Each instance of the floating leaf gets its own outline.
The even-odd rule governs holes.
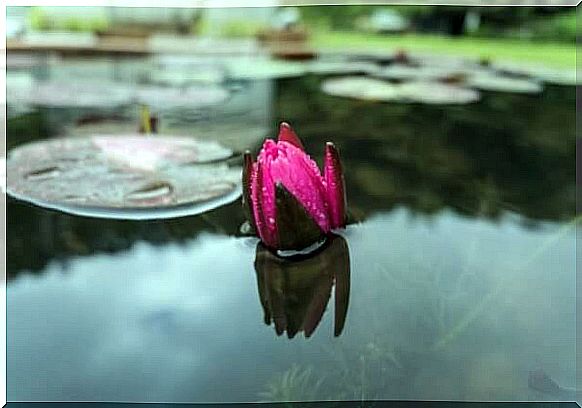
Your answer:
[[[467,85],[481,90],[502,92],[519,93],[540,93],[543,89],[542,83],[527,79],[514,78],[492,73],[488,73],[486,74],[480,74],[472,76],[467,80]]]
[[[353,77],[348,77],[329,79],[323,82],[322,87],[322,91],[330,95],[350,98],[363,100],[382,101],[393,101],[398,99],[398,95],[397,86],[381,80],[364,77],[355,76]]]
[[[255,80],[272,79],[279,78],[298,77],[302,75],[306,72],[305,64],[293,62],[289,62],[264,59],[252,59],[244,58],[231,61],[227,64],[227,76],[234,79]]]
[[[140,219],[166,218],[197,214],[236,200],[240,195],[240,168],[231,168],[224,162],[207,162],[225,158],[230,151],[213,142],[201,142],[191,139],[159,136],[153,137],[133,135],[107,136],[100,136],[56,139],[24,145],[10,151],[7,163],[7,192],[17,198],[42,206],[80,215],[109,218]]]
[[[469,70],[465,68],[453,67],[425,66],[413,66],[401,64],[393,64],[375,73],[378,77],[396,80],[428,80],[443,79],[460,76],[467,75]]]
[[[547,83],[559,85],[571,85],[573,86],[577,84],[576,75],[576,69],[574,66],[569,69],[562,69],[533,64],[521,64],[513,62],[497,62],[493,64],[494,68],[504,73],[516,75],[529,76]]]
[[[204,86],[181,88],[150,86],[138,88],[136,92],[136,100],[138,103],[145,104],[155,109],[175,108],[179,107],[188,108],[199,108],[216,105],[225,102],[229,96],[229,92],[224,88],[217,86]]]
[[[322,91],[331,95],[364,100],[386,101],[406,103],[413,102],[431,104],[461,104],[473,102],[479,100],[479,93],[473,90],[436,82],[420,81],[416,81],[399,84],[392,84],[382,80],[363,77],[344,77],[346,78],[332,79],[323,82]]]
[[[316,60],[306,64],[307,70],[308,73],[324,75],[329,74],[347,74],[366,73],[370,74],[375,73],[380,69],[379,65],[371,62],[342,60],[339,61],[335,60]]]
[[[460,87],[461,86],[450,85],[436,82],[422,81],[412,81],[414,82],[403,83],[398,86],[398,94],[401,101],[405,101],[428,104],[465,104],[479,101],[480,95],[477,91]]]
[[[82,82],[60,81],[45,81],[39,83],[22,93],[18,98],[22,101],[36,106],[60,107],[99,108],[110,107],[114,107],[130,103],[133,94],[131,89],[123,85],[111,82],[90,82],[86,81]]]

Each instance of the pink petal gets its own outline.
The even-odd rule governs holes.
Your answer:
[[[304,146],[299,138],[288,123],[282,122],[279,129],[278,141],[284,141],[289,143],[297,147],[302,150],[304,150]]]
[[[308,155],[299,148],[292,144],[281,140],[276,144],[269,144],[269,151],[265,155],[266,166],[264,171],[271,176],[266,182],[270,183],[274,193],[274,184],[280,181],[287,189],[305,208],[308,213],[324,232],[329,232],[330,226],[326,197],[326,190],[325,183],[317,165]],[[275,216],[275,203],[269,203],[270,208],[264,212],[268,216]]]
[[[267,198],[268,194],[267,189],[264,183],[263,170],[259,162],[255,162],[253,166],[250,183],[251,185],[251,194],[252,208],[254,216],[255,226],[257,233],[262,241],[269,247],[276,247],[277,243],[276,227],[273,222],[270,229],[265,212],[266,203],[270,202]],[[272,200],[274,203],[274,188],[272,188]]]
[[[331,228],[339,228],[345,226],[346,212],[346,201],[344,180],[338,151],[332,143],[327,143],[325,151],[324,168],[324,176],[327,188],[327,198],[329,209]]]

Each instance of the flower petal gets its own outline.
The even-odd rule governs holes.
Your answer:
[[[346,222],[346,206],[345,183],[342,170],[339,154],[333,143],[328,142],[325,149],[324,174],[327,190],[327,200],[329,207],[331,229],[336,228],[344,227]]]
[[[251,193],[256,230],[260,238],[267,246],[275,248],[277,246],[276,237],[276,228],[273,221],[271,229],[269,226],[268,217],[265,213],[267,207],[270,200],[268,198],[269,193],[265,181],[263,167],[259,161],[254,166],[254,170],[251,175]],[[273,204],[274,202],[274,191],[273,193]]]
[[[284,141],[289,143],[297,147],[302,150],[304,150],[304,146],[299,138],[288,123],[282,122],[279,129],[278,141]]]
[[[307,247],[313,244],[323,237],[323,232],[319,226],[307,212],[303,205],[280,183],[276,183],[276,222],[278,234],[278,249],[289,250],[299,250]]]
[[[251,195],[251,176],[254,169],[254,164],[253,159],[251,154],[248,150],[244,152],[243,159],[242,184],[243,189],[242,202],[243,208],[245,215],[253,230],[254,230],[256,225],[255,218],[253,212],[251,208],[252,204]]]
[[[287,142],[277,142],[277,157],[270,160],[269,167],[269,171],[272,178],[275,183],[279,182],[283,184],[288,191],[295,197],[313,219],[325,233],[329,232],[330,226],[327,204],[326,187],[322,176],[316,163],[304,152],[295,146]]]

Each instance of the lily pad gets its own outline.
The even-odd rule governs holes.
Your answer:
[[[575,66],[570,69],[561,69],[532,64],[522,64],[511,62],[497,62],[493,64],[494,68],[500,71],[508,74],[529,76],[547,83],[559,85],[574,86],[577,84],[576,76],[576,70]]]
[[[241,59],[229,60],[226,67],[227,75],[230,78],[240,80],[260,80],[282,78],[289,78],[302,76],[306,72],[306,68],[305,64],[294,62],[279,61],[266,59],[255,59],[243,58]]]
[[[254,123],[243,123],[236,121],[230,122],[226,121],[208,124],[204,123],[188,124],[177,126],[166,124],[163,117],[160,127],[161,132],[173,135],[193,138],[199,141],[215,141],[228,150],[228,157],[235,152],[241,153],[248,149],[253,149],[261,144],[265,138],[269,136],[270,128],[267,126]],[[68,134],[74,136],[87,136],[97,134],[119,134],[130,133],[136,130],[138,127],[136,123],[129,121],[121,121],[108,120],[98,123],[80,124],[67,129]]]
[[[321,88],[324,93],[334,96],[344,97],[362,100],[381,101],[393,101],[398,99],[398,91],[397,86],[382,80],[365,77],[356,76],[352,77],[346,77],[329,79],[324,81]]]
[[[226,101],[229,96],[229,92],[224,88],[217,86],[207,86],[178,88],[151,86],[138,88],[136,92],[136,98],[138,103],[146,104],[154,109],[164,109],[181,107],[184,108],[202,108],[220,104]]]
[[[164,136],[118,135],[97,135],[92,137],[64,138],[26,144],[10,151],[7,162],[7,192],[16,198],[41,206],[79,215],[107,218],[132,219],[148,219],[169,218],[197,214],[236,200],[241,194],[241,169],[229,167],[226,163],[214,161],[224,158],[229,151],[212,142],[201,142],[192,139]]]
[[[483,90],[490,91],[517,93],[539,93],[544,89],[540,82],[527,79],[515,78],[492,73],[487,74],[482,74],[471,76],[468,80],[466,85]]]
[[[398,87],[398,94],[401,101],[429,104],[466,104],[475,102],[480,99],[480,95],[477,91],[453,85],[445,84],[437,82],[421,81],[414,81],[401,84]]]
[[[91,82],[85,81],[81,82],[61,81],[45,81],[39,83],[22,93],[19,97],[19,99],[32,105],[51,107],[103,108],[120,106],[131,102],[133,94],[131,88],[114,82]]]
[[[316,60],[306,64],[307,72],[314,74],[326,75],[327,74],[348,74],[365,73],[369,74],[376,73],[380,69],[379,65],[371,62],[359,61],[351,61],[347,60],[343,61],[334,61]]]
[[[480,96],[477,91],[456,86],[437,82],[419,81],[408,82],[400,84],[392,84],[386,81],[364,77],[343,77],[345,78],[331,79],[323,82],[322,87],[323,92],[331,95],[352,98],[356,99],[407,103],[412,102],[430,104],[463,104],[478,101]]]
[[[467,75],[467,69],[458,67],[426,66],[413,66],[402,64],[393,64],[379,71],[374,75],[379,77],[396,80],[429,80],[444,79],[452,77]]]

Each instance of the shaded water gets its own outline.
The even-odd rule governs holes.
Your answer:
[[[159,221],[118,221],[76,217],[37,208],[9,199],[7,257],[8,400],[225,401],[353,399],[560,400],[565,396],[539,392],[528,387],[529,372],[541,368],[564,388],[575,386],[575,255],[573,220],[575,213],[575,88],[549,86],[540,97],[487,93],[478,104],[450,107],[366,103],[335,98],[319,92],[320,76],[263,82],[241,89],[229,103],[257,104],[251,90],[265,86],[266,120],[252,119],[247,123],[266,127],[264,136],[273,136],[278,121],[287,120],[295,127],[309,152],[321,163],[325,141],[332,140],[339,147],[345,170],[350,210],[356,222],[342,234],[348,245],[351,275],[349,305],[342,334],[334,338],[334,292],[321,321],[309,340],[300,333],[290,340],[265,324],[255,263],[257,240],[236,236],[244,217],[237,202],[198,216]],[[37,110],[8,122],[8,147],[54,133],[49,111]],[[287,316],[300,313],[311,300],[309,272],[303,278],[285,283],[282,289]],[[243,121],[245,116],[227,104],[221,113],[182,118],[185,130],[212,126],[220,120]],[[256,151],[261,138],[247,142]],[[167,124],[177,113],[167,112]]]

